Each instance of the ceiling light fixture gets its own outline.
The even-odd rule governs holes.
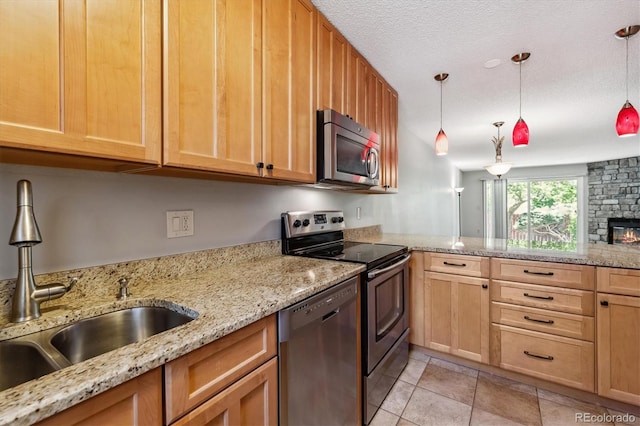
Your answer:
[[[496,162],[493,164],[484,167],[489,173],[498,177],[499,178],[508,172],[513,165],[510,163],[503,163],[502,160],[501,150],[504,137],[500,137],[500,128],[505,122],[496,122],[492,124],[498,129],[498,136],[492,138],[496,153]]]
[[[637,110],[633,107],[629,101],[629,83],[628,70],[629,58],[628,54],[629,50],[628,44],[629,38],[637,33],[640,29],[640,24],[619,29],[615,34],[616,38],[622,39],[626,39],[626,91],[627,99],[617,117],[616,124],[616,130],[619,137],[629,137],[638,134],[639,124],[639,116]]]
[[[529,142],[529,130],[527,124],[522,118],[522,63],[526,61],[530,57],[530,53],[525,52],[515,55],[511,58],[512,62],[519,65],[520,85],[519,119],[514,127],[512,137],[512,142],[515,147],[520,147],[527,146]]]
[[[441,156],[445,156],[448,152],[448,139],[442,127],[442,82],[447,79],[449,75],[446,73],[442,73],[433,77],[436,81],[440,82],[440,129],[436,137],[435,142],[435,149],[436,155]]]

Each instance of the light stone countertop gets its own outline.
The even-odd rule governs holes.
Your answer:
[[[578,244],[575,248],[570,245],[560,245],[554,250],[519,247],[509,240],[497,239],[443,237],[403,234],[364,232],[358,235],[353,235],[357,241],[379,243],[407,245],[412,250],[505,258],[598,266],[615,267],[634,269],[640,269],[640,247],[591,243],[587,244]]]
[[[165,259],[161,258],[96,268],[90,271],[69,271],[63,275],[70,276],[77,272],[81,276],[78,287],[62,298],[51,302],[44,310],[41,318],[22,324],[8,323],[5,314],[0,325],[0,340],[6,339],[63,324],[79,319],[134,306],[165,306],[192,316],[199,314],[195,320],[166,332],[52,373],[30,382],[0,392],[0,424],[22,425],[36,422],[189,352],[359,273],[365,269],[363,265],[345,262],[337,262],[279,255],[279,242],[257,243],[268,248],[256,258],[242,255],[235,262],[232,255],[202,257],[199,253],[173,256],[161,270],[152,270],[151,262],[162,263]],[[114,298],[117,287],[114,283],[120,274],[128,274],[131,278],[133,296],[125,301],[118,301]],[[97,286],[100,279],[109,280],[109,285]],[[45,277],[37,280],[39,284],[47,281]],[[144,275],[138,271],[149,268]]]

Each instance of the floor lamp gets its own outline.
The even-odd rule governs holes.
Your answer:
[[[457,193],[458,197],[458,241],[454,244],[457,246],[463,246],[463,244],[460,240],[461,236],[461,194],[464,189],[464,187],[457,187],[453,190]]]

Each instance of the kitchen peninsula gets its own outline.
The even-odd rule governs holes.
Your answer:
[[[55,372],[38,379],[0,392],[0,424],[30,424],[41,420],[232,333],[281,309],[361,272],[364,268],[357,264],[280,255],[280,241],[267,242],[63,272],[36,277],[40,283],[77,274],[79,282],[75,290],[62,299],[45,304],[42,319],[21,324],[8,324],[6,311],[0,321],[0,339],[4,340],[107,312],[133,306],[164,306],[198,318],[170,332],[163,333]],[[579,246],[577,252],[544,251],[529,249],[511,248],[506,241],[462,238],[463,247],[453,238],[381,233],[379,225],[373,227],[346,231],[346,237],[352,240],[408,245],[418,259],[417,252],[487,258],[558,264],[640,272],[640,252],[637,248],[595,244]],[[117,281],[121,276],[129,277],[133,296],[124,302],[116,301]],[[1,288],[13,285],[8,279]],[[0,295],[7,300],[7,293]]]

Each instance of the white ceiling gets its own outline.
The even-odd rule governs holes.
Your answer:
[[[640,136],[619,139],[615,130],[615,119],[625,100],[625,41],[613,37],[618,29],[640,23],[640,0],[311,0],[315,5],[368,60],[399,93],[401,122],[432,147],[440,125],[440,87],[433,77],[443,71],[450,74],[443,87],[443,127],[449,138],[449,160],[462,171],[477,170],[494,161],[495,153],[491,138],[496,135],[494,121],[505,121],[500,134],[506,136],[503,149],[503,161],[512,163],[517,167],[581,163],[640,155]],[[519,69],[509,59],[519,52],[531,52],[531,58],[522,64],[522,115],[531,130],[529,147],[514,149],[510,135],[518,116],[519,88]],[[629,39],[629,101],[640,111],[640,34]],[[503,63],[494,69],[486,69],[483,64],[491,59],[500,59]]]

